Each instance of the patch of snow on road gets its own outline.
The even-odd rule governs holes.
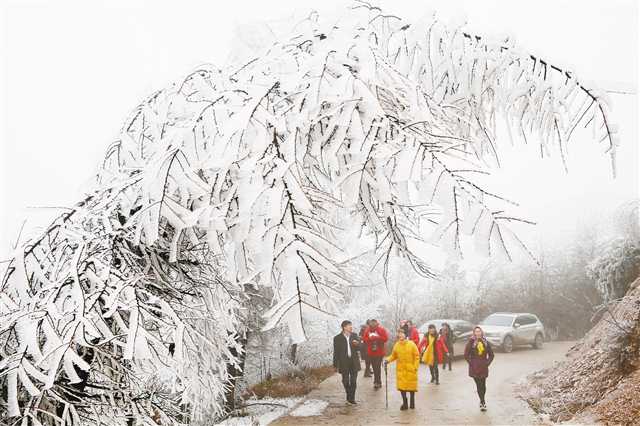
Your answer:
[[[230,417],[216,424],[216,426],[266,426],[280,417],[284,415],[293,407],[301,401],[301,398],[265,398],[258,400],[252,399],[245,401],[247,407],[244,411],[242,417]]]
[[[301,405],[291,412],[290,415],[296,417],[301,417],[316,416],[322,414],[322,413],[328,405],[328,401],[310,399],[306,401]]]

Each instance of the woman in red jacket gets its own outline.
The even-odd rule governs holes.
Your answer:
[[[418,345],[420,340],[420,336],[419,332],[417,328],[412,322],[411,320],[407,320],[410,330],[410,334],[409,338],[417,345]]]
[[[422,356],[422,359],[429,367],[431,375],[431,383],[439,384],[439,377],[438,364],[442,363],[444,359],[449,353],[444,336],[439,336],[435,325],[430,324],[427,331],[419,345],[419,350],[424,352]]]
[[[386,354],[385,345],[388,339],[388,333],[379,323],[375,318],[369,321],[369,327],[364,331],[363,340],[367,347],[367,355],[369,358],[374,374],[374,389],[378,389],[382,387],[381,378],[381,366],[383,358]]]
[[[413,341],[417,346],[419,345],[420,337],[417,327],[413,324],[411,320],[402,320],[400,323],[400,327],[404,330],[406,338]]]

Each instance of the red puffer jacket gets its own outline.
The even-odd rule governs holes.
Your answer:
[[[444,355],[449,352],[449,350],[446,345],[446,341],[445,336],[441,335],[436,339],[434,347],[435,353],[434,359],[437,359],[438,364],[442,363],[444,359]],[[427,337],[423,337],[418,347],[421,355],[426,348],[428,343]]]
[[[410,330],[410,336],[406,336],[411,340],[418,346],[420,341],[420,335],[418,330],[414,325]]]
[[[370,356],[382,356],[386,355],[385,344],[388,339],[388,332],[379,324],[374,330],[368,327],[364,333],[363,338],[364,341],[367,345],[367,354]]]

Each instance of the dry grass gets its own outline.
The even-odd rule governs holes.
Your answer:
[[[297,397],[304,396],[314,389],[324,380],[334,374],[333,367],[319,367],[317,368],[308,368],[289,374],[283,376],[275,377],[257,384],[247,389],[243,395],[245,399],[249,397],[254,396],[260,399],[267,397],[276,398]]]
[[[640,280],[638,278],[624,298],[613,306],[581,341],[569,350],[567,360],[553,367],[531,375],[527,386],[523,387],[522,396],[536,412],[546,414],[554,422],[569,421],[590,422],[589,418],[607,425],[638,425],[640,414],[640,309]]]
[[[627,426],[636,425],[640,422],[640,370],[637,371],[623,380],[616,388],[594,407],[594,414],[606,425],[623,425]]]

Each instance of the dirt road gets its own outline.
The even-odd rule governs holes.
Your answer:
[[[385,389],[374,390],[372,379],[359,376],[356,398],[359,405],[353,406],[346,405],[344,393],[339,375],[333,375],[308,395],[308,399],[324,401],[329,403],[320,415],[302,417],[286,416],[271,424],[292,426],[297,425],[436,425],[525,425],[542,423],[524,402],[516,398],[513,387],[528,374],[563,359],[565,351],[574,343],[570,342],[555,342],[546,344],[540,351],[527,348],[517,349],[508,354],[497,352],[487,383],[487,398],[488,411],[484,413],[479,411],[474,381],[467,376],[467,365],[463,359],[453,363],[453,371],[440,371],[440,385],[429,384],[428,367],[421,365],[419,373],[419,390],[416,396],[416,410],[400,411],[401,397],[395,389],[394,365],[390,365],[388,382],[389,388],[389,408],[385,409]]]

